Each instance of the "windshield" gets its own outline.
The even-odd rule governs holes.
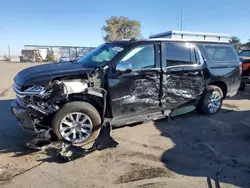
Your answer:
[[[250,57],[250,50],[246,50],[241,52],[240,51],[239,56],[243,56]]]
[[[90,52],[83,57],[78,60],[77,63],[80,63],[88,67],[94,67],[103,66],[108,62],[112,60],[115,56],[123,50],[125,46],[121,44],[110,43],[106,43],[101,45]]]

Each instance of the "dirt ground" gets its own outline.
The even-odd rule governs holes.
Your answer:
[[[205,116],[201,116],[195,113],[191,113],[180,116],[172,121],[162,120],[113,130],[112,135],[119,144],[118,148],[113,148],[95,152],[83,158],[64,164],[58,164],[51,159],[43,152],[29,153],[24,147],[24,143],[33,137],[21,129],[12,115],[9,108],[11,102],[15,96],[11,86],[16,73],[26,67],[36,65],[25,63],[0,63],[0,73],[1,77],[0,90],[0,186],[5,188],[50,187],[56,188],[63,187],[67,188],[74,187],[113,187],[134,188],[186,187],[188,188],[215,187],[216,173],[221,167],[224,167],[219,175],[220,186],[225,188],[236,187],[250,187],[250,85],[247,92],[241,92],[236,96],[224,101],[223,109],[217,114],[211,117]]]

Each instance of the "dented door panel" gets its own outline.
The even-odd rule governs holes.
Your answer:
[[[177,107],[194,99],[198,99],[199,97],[202,93],[204,89],[204,81],[203,77],[202,68],[199,66],[181,66],[177,67],[168,67],[163,69],[162,90],[162,96],[161,101],[163,108],[172,109]]]
[[[173,109],[191,101],[198,101],[200,97],[204,90],[203,62],[200,60],[203,60],[197,48],[192,44],[184,42],[176,42],[174,43],[168,42],[162,44],[162,71],[163,69],[162,78],[162,89],[161,102],[163,109]]]
[[[128,116],[142,114],[148,112],[152,112],[159,111],[159,106],[160,102],[159,98],[160,88],[161,68],[153,68],[151,69],[147,69],[138,71],[134,71],[130,73],[125,73],[119,76],[115,79],[109,79],[110,94],[111,98],[112,108],[113,117],[122,116]]]

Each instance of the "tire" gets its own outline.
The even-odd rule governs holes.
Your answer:
[[[212,115],[217,113],[221,108],[223,100],[223,94],[222,90],[218,87],[213,85],[209,85],[205,90],[196,108],[198,113],[205,115]],[[214,96],[216,92],[216,97],[217,95],[219,96],[217,101],[221,102],[220,103],[219,105],[216,105],[216,109],[215,111],[211,110],[211,107],[209,108],[209,101],[211,96],[212,98],[212,93]],[[210,105],[211,106],[211,103]]]
[[[239,90],[241,91],[245,91],[245,88],[246,84],[242,83],[241,84]]]
[[[78,101],[74,102],[67,103],[61,107],[61,108],[55,115],[52,121],[52,128],[59,141],[66,141],[71,143],[75,145],[79,145],[84,146],[91,147],[99,134],[100,129],[101,125],[101,118],[98,112],[95,107],[94,107],[90,104],[86,102]],[[90,135],[86,138],[86,140],[80,142],[76,142],[70,141],[65,139],[61,133],[60,128],[60,124],[63,119],[68,115],[72,113],[81,113],[85,115],[91,120],[92,124],[92,131]]]

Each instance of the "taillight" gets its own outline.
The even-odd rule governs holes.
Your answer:
[[[243,63],[242,66],[243,71],[248,69],[250,66],[250,62],[248,63]]]

